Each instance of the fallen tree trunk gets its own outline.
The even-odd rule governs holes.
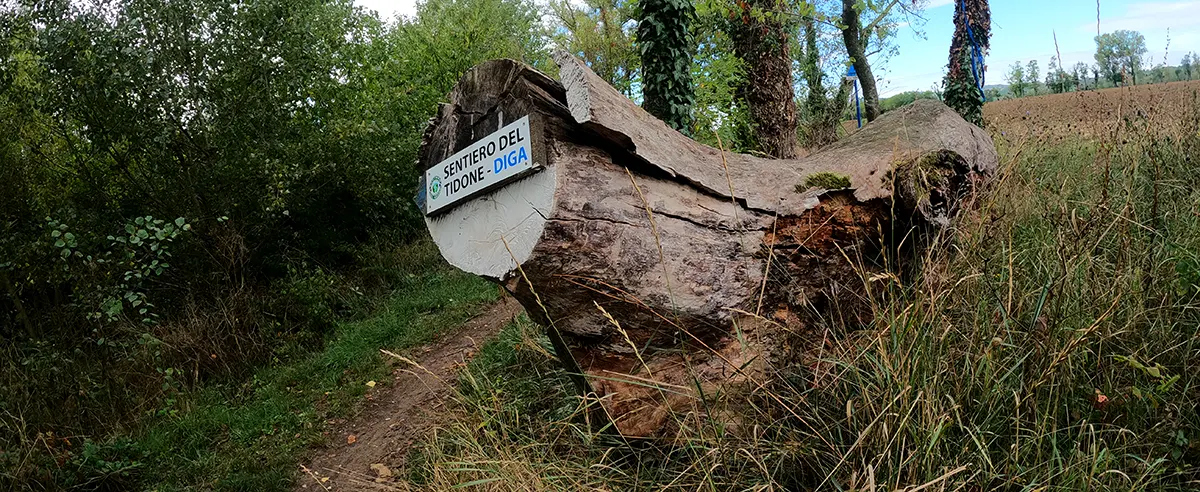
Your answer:
[[[476,141],[528,115],[534,169],[523,177],[426,217],[432,237],[450,264],[500,283],[522,303],[531,317],[548,328],[560,356],[581,375],[576,384],[596,395],[622,435],[648,436],[671,431],[671,410],[694,399],[697,391],[730,382],[755,380],[755,366],[784,343],[775,326],[799,327],[807,312],[854,311],[868,274],[891,238],[906,235],[912,227],[945,224],[974,182],[996,170],[998,157],[989,136],[937,101],[921,101],[887,114],[860,131],[806,159],[774,160],[723,152],[688,139],[639,108],[571,56],[559,54],[561,83],[511,59],[485,62],[465,74],[426,131],[419,155],[423,168],[435,168]]]

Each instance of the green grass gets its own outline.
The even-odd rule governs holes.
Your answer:
[[[1198,117],[1189,132],[1164,136],[1146,121],[1126,121],[1114,137],[1103,142],[1030,140],[999,141],[1004,168],[980,200],[935,241],[918,274],[872,284],[869,294],[875,320],[867,326],[851,326],[837,318],[809,320],[829,340],[825,350],[776,367],[772,383],[747,395],[709,403],[736,410],[741,431],[687,418],[679,441],[634,449],[593,434],[548,354],[528,348],[536,328],[511,328],[506,344],[526,347],[479,359],[463,382],[460,411],[440,428],[410,472],[429,490],[448,490],[471,483],[479,490],[726,490],[897,490],[925,485],[934,490],[1195,490],[1200,484],[1200,191]],[[543,393],[528,389],[538,381],[545,383]]]
[[[307,449],[323,442],[322,432],[328,419],[351,414],[365,392],[367,380],[387,381],[388,368],[381,358],[380,349],[400,350],[426,343],[441,331],[455,327],[479,311],[484,304],[497,298],[498,288],[470,275],[442,268],[431,274],[415,277],[395,292],[384,310],[365,320],[340,324],[322,350],[256,372],[252,379],[240,385],[214,385],[179,399],[170,414],[131,439],[142,460],[138,478],[143,485],[160,490],[290,490],[297,469]]]

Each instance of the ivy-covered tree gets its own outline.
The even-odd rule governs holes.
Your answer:
[[[637,41],[642,63],[643,108],[680,132],[690,133],[695,96],[692,80],[692,58],[696,48],[688,25],[695,16],[695,10],[690,0],[639,0],[640,18],[637,31]]]
[[[781,0],[738,0],[730,17],[729,32],[733,42],[735,53],[745,62],[746,78],[741,90],[748,108],[754,140],[759,151],[775,158],[792,158],[797,155],[796,116],[795,92],[793,87],[792,60],[789,43],[789,14],[786,3]]]
[[[983,125],[982,113],[983,97],[975,73],[981,78],[984,72],[983,59],[989,49],[990,31],[990,9],[987,0],[964,0],[956,3],[954,19],[955,28],[949,54],[948,72],[944,80],[944,99],[947,105],[954,109],[967,120],[979,126]]]

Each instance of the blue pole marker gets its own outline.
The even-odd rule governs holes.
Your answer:
[[[857,120],[857,124],[858,128],[862,128],[862,115],[860,102],[859,95],[859,89],[858,84],[856,79],[854,91],[855,95],[855,101]]]
[[[966,27],[971,45],[970,57],[972,73],[978,90],[983,101],[986,102],[987,98],[984,89],[985,84],[984,61],[984,57],[982,51],[974,37],[972,28],[965,4],[965,0],[960,0],[960,4]]]
[[[859,95],[858,77],[854,66],[850,65],[847,72],[846,78],[852,80],[854,84],[854,95],[857,123],[857,128],[862,128],[862,114]]]

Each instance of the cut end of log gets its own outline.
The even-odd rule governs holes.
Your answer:
[[[531,317],[546,326],[560,356],[586,377],[580,389],[595,392],[620,432],[631,437],[670,434],[672,410],[695,403],[701,391],[756,379],[782,342],[775,327],[803,325],[803,313],[851,304],[860,295],[862,271],[886,249],[888,230],[905,234],[911,226],[948,224],[962,196],[997,169],[998,158],[990,137],[939,102],[923,100],[885,115],[844,140],[803,159],[773,160],[725,152],[688,139],[635,105],[570,55],[559,53],[561,84],[516,61],[498,60],[479,65],[464,76],[426,132],[420,151],[423,168],[435,168],[450,156],[521,117],[530,116],[536,172],[462,202],[426,222],[444,257],[454,266],[501,283],[523,304]]]

